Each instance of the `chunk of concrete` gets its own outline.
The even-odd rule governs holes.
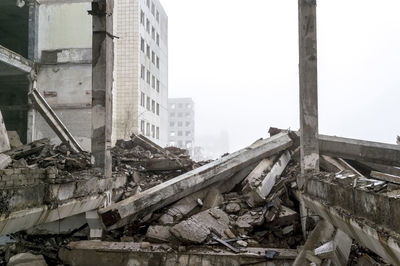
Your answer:
[[[204,242],[211,233],[212,232],[216,234],[222,238],[226,238],[225,232],[229,227],[229,218],[227,214],[218,208],[214,208],[202,212],[195,215],[184,221],[183,221],[171,228],[170,232],[177,238],[182,241],[188,243],[195,243],[199,244]]]
[[[30,253],[19,253],[19,254],[12,256],[9,261],[7,265],[8,266],[47,266],[47,264],[45,260],[44,259],[43,255],[34,255]]]
[[[232,213],[238,213],[241,209],[241,207],[239,203],[231,202],[226,205],[225,210],[226,212],[231,214]]]
[[[203,210],[211,209],[212,208],[217,207],[223,203],[224,199],[224,198],[218,188],[217,188],[214,187],[209,189],[204,201],[202,209]]]
[[[102,220],[107,230],[112,230],[121,227],[150,213],[204,188],[227,179],[240,170],[249,166],[263,158],[271,156],[280,152],[288,148],[292,145],[292,141],[287,133],[282,133],[267,139],[259,141],[246,148],[205,165],[154,187],[117,203],[113,204],[106,208],[98,210]]]
[[[4,121],[0,110],[0,153],[6,151],[10,150],[10,145],[7,132]]]
[[[10,163],[11,165],[12,160],[10,156],[0,153],[0,169],[4,169],[8,167],[9,165]]]
[[[146,234],[146,238],[150,241],[156,243],[165,243],[170,241],[171,239],[170,226],[165,226],[155,225],[151,225],[153,226],[149,226],[149,227]]]
[[[285,151],[280,157],[278,161],[274,164],[270,171],[266,175],[257,186],[257,187],[246,194],[247,199],[246,202],[251,206],[256,206],[264,202],[267,196],[268,196],[275,184],[276,180],[282,173],[291,159],[291,155],[289,151]]]
[[[279,226],[290,225],[299,220],[299,214],[291,209],[285,206],[281,205],[281,207],[278,218],[276,221],[276,222]]]

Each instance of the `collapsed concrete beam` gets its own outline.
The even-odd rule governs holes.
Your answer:
[[[17,74],[30,73],[34,68],[34,64],[33,62],[14,52],[0,45],[0,62],[7,65],[11,67],[15,71],[9,72],[11,73],[7,72],[8,75],[13,74]]]
[[[347,159],[359,161],[365,161],[380,164],[395,166],[400,166],[400,146],[398,145],[375,142],[355,139],[324,135],[319,134],[319,144],[320,154]],[[279,132],[287,132],[289,131],[276,128],[270,128],[269,131],[271,135],[277,134]],[[294,143],[299,143],[299,133],[291,131],[290,134],[293,139]]]
[[[344,210],[337,207],[329,207],[310,197],[305,195],[301,196],[308,207],[312,209],[325,220],[341,230],[360,244],[370,249],[383,258],[394,265],[400,265],[400,235],[395,232],[386,230],[376,224],[372,224],[364,219],[360,219],[348,213]]]
[[[10,150],[10,145],[8,136],[4,121],[2,116],[1,109],[0,112],[0,153],[5,151]]]
[[[393,167],[385,165],[368,162],[361,161],[357,161],[357,163],[364,167],[366,167],[370,170],[373,170],[389,174],[393,175],[400,176],[400,168],[396,167]]]
[[[5,235],[34,227],[35,226],[55,221],[78,214],[97,209],[101,206],[103,206],[106,199],[106,195],[98,195],[96,196],[92,196],[79,199],[70,200],[57,206],[55,209],[49,209],[49,207],[45,205],[40,207],[34,208],[13,212],[9,214],[2,214],[0,217],[0,236]]]
[[[118,228],[123,226],[135,219],[174,202],[190,194],[217,182],[227,179],[240,170],[264,158],[268,157],[288,148],[292,145],[292,141],[286,132],[267,139],[261,140],[246,148],[224,157],[156,186],[148,190],[98,211],[107,230]]]
[[[193,247],[190,251],[178,252],[171,252],[171,247],[166,244],[151,244],[146,247],[143,243],[121,242],[80,241],[82,242],[71,242],[64,248],[60,250],[59,256],[64,263],[70,265],[74,265],[101,266],[105,265],[109,266],[120,265],[158,265],[162,266],[171,265],[263,265],[290,265],[297,256],[297,251],[290,249],[260,248],[246,248],[246,252],[240,253],[235,253],[215,247],[211,250]],[[266,253],[276,252],[273,258],[267,259]]]
[[[397,184],[400,184],[400,176],[397,176],[388,174],[375,171],[372,171],[371,173],[371,177],[376,178],[376,179],[385,181]]]
[[[246,194],[247,199],[246,202],[251,206],[255,206],[265,201],[266,197],[268,196],[275,184],[276,180],[282,173],[291,159],[291,155],[289,151],[285,151],[280,157],[279,159],[261,181],[255,188]]]

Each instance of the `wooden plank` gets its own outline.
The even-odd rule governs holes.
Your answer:
[[[319,171],[319,156],[318,133],[318,90],[317,67],[317,41],[316,18],[316,0],[299,0],[298,4],[299,30],[299,66],[300,110],[300,121],[301,169],[302,173],[309,171]]]
[[[262,140],[246,148],[214,161],[208,164],[186,173],[170,180],[103,209],[99,209],[100,216],[107,230],[115,229],[123,226],[139,217],[170,204],[186,196],[210,185],[227,179],[240,170],[262,159],[273,155],[288,148],[292,145],[292,141],[287,133],[282,133],[268,139]]]

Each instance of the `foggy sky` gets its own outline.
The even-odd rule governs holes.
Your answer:
[[[231,151],[244,147],[261,137],[266,137],[268,126],[299,129],[298,68],[298,14],[297,0],[241,0],[160,0],[169,17],[169,97],[192,97],[196,105],[196,135],[219,134],[221,130],[228,130]],[[317,0],[319,107],[319,133],[384,142],[395,143],[395,138],[400,132],[400,0]]]

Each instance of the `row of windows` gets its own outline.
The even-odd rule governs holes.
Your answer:
[[[159,93],[160,91],[160,82],[153,74],[152,76],[149,70],[146,71],[145,66],[143,65],[141,65],[141,68],[140,75],[143,80],[147,80],[145,81],[154,89]]]
[[[185,113],[177,112],[179,113],[171,112],[170,113],[170,117],[177,117],[175,116],[179,117],[183,117],[183,116],[187,117],[191,117],[191,113],[187,112]]]
[[[150,0],[146,0],[146,4],[149,9],[150,11],[151,9],[151,14],[155,17],[157,22],[159,23],[159,12],[156,8],[154,2],[151,2],[151,7],[150,4]]]
[[[145,93],[141,92],[140,105],[155,114],[159,116],[160,114],[160,107],[159,103],[158,103],[154,100],[153,100],[148,96],[146,97]]]
[[[178,127],[182,127],[183,126],[183,122],[182,121],[174,122],[173,121],[169,123],[170,127],[175,127],[176,124]],[[186,128],[187,127],[191,126],[191,122],[187,121],[185,123]]]
[[[191,131],[185,131],[185,136],[189,137],[193,134],[192,133]],[[175,131],[171,131],[170,134],[171,138],[172,137],[176,136],[176,132]],[[183,136],[183,131],[177,131],[177,136]]]
[[[183,141],[179,140],[181,141],[175,142],[176,141],[171,141],[169,142],[169,146],[175,146],[183,148],[191,148],[192,146],[192,141],[187,141],[185,142],[185,146],[182,145],[184,145]]]
[[[184,105],[185,104],[180,103],[178,104],[172,104],[170,105],[170,109],[176,109],[177,107],[179,108],[183,108],[185,106],[186,109],[191,109],[192,107],[192,105],[188,103]]]
[[[160,128],[143,120],[141,120],[140,126],[140,130],[141,134],[145,135],[149,137],[151,136],[153,138],[159,139],[160,137]]]
[[[140,47],[141,51],[146,54],[146,55],[157,68],[158,70],[160,66],[160,60],[159,58],[154,51],[151,51],[150,46],[151,45],[146,44],[143,38],[141,38],[141,42]]]
[[[150,34],[150,28],[151,30],[151,37],[153,40],[158,45],[156,46],[160,46],[160,36],[158,32],[156,32],[156,30],[151,24],[148,18],[145,19],[145,15],[143,11],[141,11],[140,19],[140,23],[144,26],[147,33]],[[145,21],[146,19],[146,23]]]

